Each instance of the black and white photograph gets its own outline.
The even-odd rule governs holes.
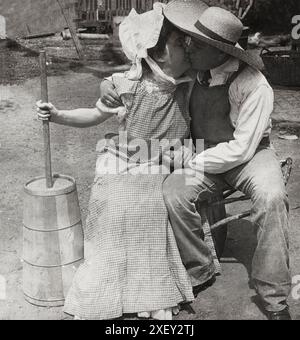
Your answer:
[[[98,335],[117,336],[174,335],[199,336],[200,321],[217,320],[240,320],[283,321],[300,320],[300,0],[0,0],[0,320],[28,320],[105,321]]]

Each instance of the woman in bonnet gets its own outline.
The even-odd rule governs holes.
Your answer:
[[[92,190],[87,221],[85,229],[86,257],[84,264],[78,270],[66,300],[65,312],[81,319],[112,319],[135,313],[142,317],[166,320],[172,319],[172,313],[181,303],[190,302],[194,299],[190,280],[182,263],[173,232],[168,220],[168,214],[162,194],[162,184],[166,177],[162,164],[162,151],[155,157],[148,156],[148,152],[134,154],[130,148],[125,148],[121,136],[126,136],[126,141],[143,140],[148,147],[153,140],[183,140],[190,137],[190,121],[186,97],[189,91],[191,78],[183,75],[191,67],[185,56],[184,45],[184,36],[163,17],[163,4],[157,3],[152,11],[139,15],[133,10],[120,26],[120,38],[124,52],[133,64],[131,70],[125,74],[116,74],[110,77],[122,102],[122,106],[116,109],[109,109],[99,99],[95,109],[57,110],[52,104],[38,102],[38,112],[40,119],[50,118],[51,122],[76,127],[87,127],[100,124],[117,113],[120,123],[120,134],[111,140],[107,136],[107,143],[98,147],[99,155],[96,168],[96,175]]]

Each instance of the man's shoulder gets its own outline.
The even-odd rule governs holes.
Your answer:
[[[250,66],[247,66],[235,80],[232,84],[232,89],[238,93],[243,96],[247,96],[251,93],[257,89],[261,87],[266,87],[272,91],[272,88],[268,81],[261,71],[255,69]]]

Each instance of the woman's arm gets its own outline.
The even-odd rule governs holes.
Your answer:
[[[54,116],[51,115],[50,121],[61,125],[65,125],[78,128],[85,128],[92,127],[98,125],[102,123],[113,115],[110,113],[106,113],[102,112],[96,108],[91,109],[87,109],[83,109],[67,110],[59,110],[58,115]]]
[[[118,113],[119,109],[112,109],[108,108],[104,111],[97,107],[90,109],[84,108],[72,110],[58,110],[55,106],[50,103],[42,103],[40,100],[37,104],[38,109],[37,110],[39,119],[49,119],[51,122],[62,125],[65,125],[78,128],[85,128],[95,126],[101,124],[109,118]]]

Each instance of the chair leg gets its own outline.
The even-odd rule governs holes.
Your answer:
[[[210,249],[212,253],[216,270],[216,274],[220,274],[221,272],[221,266],[218,258],[214,240],[212,234],[210,225],[207,213],[207,205],[205,204],[201,204],[199,208],[199,212],[201,217],[202,223],[202,228],[204,235],[204,240],[207,245]]]

